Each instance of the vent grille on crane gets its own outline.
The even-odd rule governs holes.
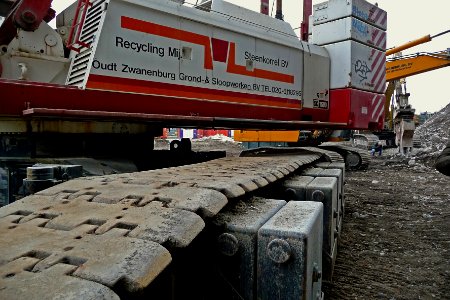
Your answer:
[[[66,82],[66,85],[77,86],[81,88],[85,87],[94,56],[97,44],[106,13],[107,7],[109,0],[79,0],[72,28],[69,37],[67,47],[72,50],[70,56],[72,60]]]

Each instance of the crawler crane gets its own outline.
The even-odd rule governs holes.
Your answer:
[[[256,149],[231,158],[215,152],[199,153],[191,151],[189,140],[175,141],[168,152],[154,151],[153,140],[166,127],[296,130],[302,128],[381,128],[383,121],[385,70],[384,50],[369,44],[361,45],[346,37],[337,43],[329,30],[342,22],[371,26],[381,37],[385,36],[387,13],[380,8],[363,0],[330,0],[317,7],[313,15],[315,25],[331,40],[328,48],[298,40],[290,25],[281,20],[219,0],[199,1],[192,5],[181,0],[79,0],[56,16],[56,31],[47,24],[56,15],[49,0],[0,1],[6,19],[0,27],[0,136],[1,190],[5,206],[0,209],[0,299],[72,299],[323,299],[322,280],[331,281],[344,214],[345,163],[342,155],[329,149],[312,148],[292,149]],[[302,28],[307,29],[312,4],[305,0],[305,16]],[[358,72],[348,72],[357,66]]]

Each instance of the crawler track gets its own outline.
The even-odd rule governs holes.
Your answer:
[[[355,134],[353,138],[353,144],[357,147],[366,150],[370,150],[376,142],[380,141],[379,137],[371,133],[367,133],[365,134]]]
[[[321,153],[309,151],[303,153],[278,156],[225,158],[194,165],[135,173],[76,179],[53,187],[23,199],[0,209],[0,241],[2,248],[0,255],[0,299],[37,299],[58,297],[78,299],[115,299],[120,295],[132,295],[147,288],[163,272],[167,272],[175,253],[181,252],[191,244],[204,229],[208,219],[216,215],[229,203],[248,196],[273,183],[278,182],[317,162],[329,160]]]
[[[319,146],[321,149],[339,153],[345,160],[346,166],[348,169],[359,170],[363,170],[368,168],[370,161],[369,153],[365,150],[358,149],[353,147],[344,145],[340,143],[335,143],[329,142],[323,144]]]

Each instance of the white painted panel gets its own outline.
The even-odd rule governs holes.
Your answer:
[[[337,43],[331,44],[324,46],[328,51],[331,61],[331,74],[330,83],[331,89],[351,87],[372,92],[384,93],[385,89],[385,53],[381,51],[369,47],[354,41],[345,41]]]
[[[136,86],[146,87],[145,81],[210,89],[260,95],[293,100],[297,103],[301,102],[303,72],[301,43],[294,36],[285,43],[288,38],[284,34],[279,43],[269,39],[261,39],[232,30],[209,24],[209,15],[194,8],[178,7],[170,7],[175,3],[167,3],[168,7],[154,7],[141,5],[124,1],[115,0],[110,3],[103,31],[100,37],[91,74],[136,80]],[[212,38],[228,42],[228,50],[225,61],[211,60],[214,56]],[[125,24],[124,19],[138,24],[131,30]],[[180,56],[184,48],[191,53],[188,57]],[[239,72],[233,71],[231,66],[238,66]],[[242,22],[241,27],[252,26]],[[213,65],[207,68],[207,61]],[[135,92],[140,92],[142,88],[137,88]],[[299,48],[291,46],[298,43]],[[186,97],[197,97],[191,94]],[[271,32],[271,36],[278,34]]]
[[[376,6],[364,0],[329,0],[329,1],[320,3],[313,6],[313,21],[314,25],[319,24],[346,17],[353,16],[377,27],[384,30],[387,30],[387,12]]]
[[[323,45],[348,40],[354,40],[383,51],[386,51],[386,32],[380,29],[361,21],[361,20],[351,17],[341,19],[313,26],[312,32],[313,34],[312,43],[319,45]]]
[[[194,138],[194,130],[192,129],[180,129],[182,130],[182,134],[183,138],[187,138],[192,139]]]
[[[309,52],[304,52],[305,79],[304,80],[304,107],[311,108],[329,109],[329,99],[330,77],[330,60],[326,51],[326,50],[321,47],[310,45],[308,46]]]

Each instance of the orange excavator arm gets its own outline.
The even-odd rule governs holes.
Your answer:
[[[386,81],[388,84],[385,93],[386,98],[385,103],[385,121],[390,123],[390,128],[392,128],[392,113],[390,110],[390,102],[395,89],[395,81],[407,77],[438,69],[450,65],[449,49],[448,50],[435,53],[420,53],[412,55],[398,57],[387,59],[386,64]],[[450,29],[431,36],[431,34],[392,48],[386,51],[386,56],[392,55],[421,44],[427,43],[437,37],[450,33]]]
[[[386,62],[386,81],[389,83],[385,93],[386,98],[385,107],[385,121],[390,123],[390,127],[392,127],[392,116],[390,110],[390,103],[395,87],[395,81],[404,78],[423,73],[445,67],[450,66],[450,51],[448,48],[447,50],[433,53],[420,53],[388,59]]]
[[[385,93],[386,97],[386,101],[384,109],[386,122],[392,123],[392,117],[389,109],[391,98],[395,88],[395,81],[404,78],[415,75],[450,66],[450,50],[433,53],[419,53],[411,55],[387,59],[386,64],[386,82],[389,82],[388,86]]]
[[[408,42],[399,46],[397,46],[387,50],[386,52],[386,56],[388,56],[402,51],[413,47],[421,44],[426,43],[432,40],[432,37],[429,35],[425,35],[427,36],[424,36],[415,40]]]
[[[415,75],[445,67],[450,65],[450,51],[450,50],[433,53],[420,53],[412,55],[387,60],[386,65],[386,81],[390,81]]]

